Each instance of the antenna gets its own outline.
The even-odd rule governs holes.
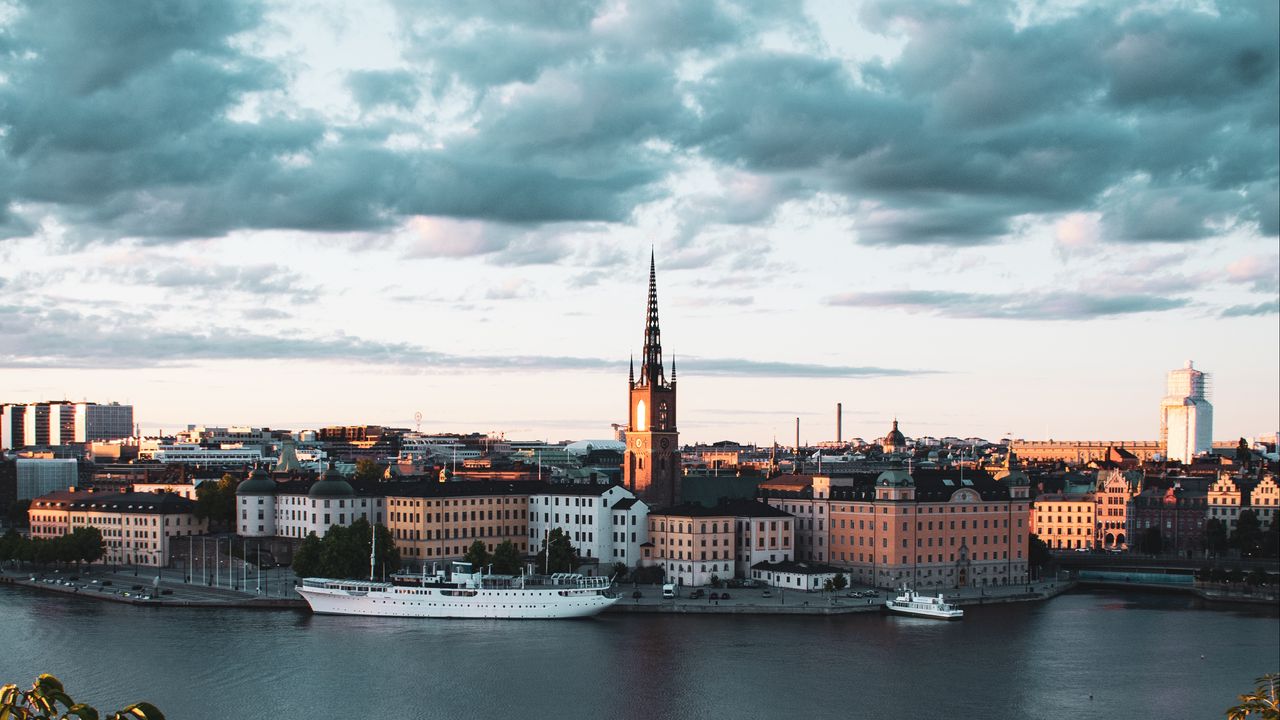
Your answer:
[[[423,413],[420,411],[416,411],[414,414],[415,428],[415,432],[421,433],[421,422],[423,418]]]

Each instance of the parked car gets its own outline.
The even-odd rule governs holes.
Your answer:
[[[105,580],[100,583],[104,586],[109,586],[113,585],[113,581],[109,580]]]
[[[709,595],[709,600],[719,600],[721,597],[720,593],[716,593],[714,592]]]
[[[725,592],[720,595],[720,599],[722,600],[726,600],[731,599],[731,595],[727,592]]]
[[[689,598],[692,599],[700,599],[706,595],[705,591],[702,589],[696,589],[690,593]]]
[[[163,589],[160,591],[162,596],[163,595],[172,595],[173,591],[170,589]]]
[[[862,592],[858,591],[852,591],[847,593],[847,597],[854,598],[861,598],[864,596]]]
[[[772,596],[771,591],[767,589],[765,589],[762,593],[762,597],[765,598],[771,598]]]

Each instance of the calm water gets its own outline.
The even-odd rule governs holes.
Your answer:
[[[133,700],[150,699],[172,719],[331,717],[338,708],[363,710],[366,717],[425,718],[799,718],[1215,718],[1253,678],[1280,666],[1280,619],[1264,613],[1198,609],[1198,602],[1181,595],[1070,594],[1046,603],[969,609],[963,622],[949,623],[874,615],[827,618],[618,616],[568,622],[435,621],[326,617],[282,612],[155,610],[0,588],[0,679],[27,684],[45,670],[62,677],[73,697],[112,711]]]

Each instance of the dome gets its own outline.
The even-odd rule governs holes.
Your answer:
[[[333,465],[324,473],[320,480],[313,484],[308,493],[308,497],[315,498],[348,497],[354,496],[355,492],[351,485],[345,480]]]
[[[910,474],[902,469],[883,471],[877,478],[876,485],[902,486],[914,486],[914,481]]]
[[[255,467],[246,480],[240,483],[236,490],[236,495],[274,495],[277,489],[276,482],[260,467]]]
[[[906,445],[906,440],[904,435],[898,430],[898,422],[895,418],[893,422],[891,431],[885,437],[882,444],[887,446],[900,447]]]

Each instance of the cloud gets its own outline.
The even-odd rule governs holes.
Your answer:
[[[340,334],[328,337],[276,336],[247,332],[240,328],[209,327],[203,332],[161,330],[150,326],[145,315],[120,311],[102,315],[55,308],[38,308],[21,305],[0,305],[0,368],[129,368],[175,366],[228,359],[338,362],[425,372],[503,370],[612,372],[621,376],[626,366],[622,360],[550,355],[502,356],[465,355],[442,352],[403,342],[381,342]],[[905,376],[931,372],[919,370],[706,358],[681,359],[681,369],[689,374],[755,377],[870,377]]]
[[[178,289],[204,295],[220,295],[230,291],[255,295],[286,296],[294,301],[305,302],[313,300],[320,294],[316,288],[305,284],[301,275],[277,264],[271,263],[236,266],[216,265],[197,265],[182,261],[176,261],[164,266],[156,267],[154,262],[124,274],[123,278],[135,284]],[[118,273],[111,277],[122,278]]]
[[[1252,305],[1236,305],[1225,308],[1220,315],[1224,318],[1241,317],[1262,316],[1274,314],[1280,311],[1280,304],[1273,300]]]
[[[1136,295],[1097,295],[1078,292],[981,293],[904,290],[900,291],[857,292],[830,297],[826,301],[829,305],[845,307],[886,308],[915,312],[924,312],[946,317],[974,319],[1042,320],[1088,320],[1142,313],[1167,311],[1188,306],[1186,299]]]
[[[347,78],[347,86],[356,102],[366,111],[382,106],[392,106],[407,110],[413,108],[417,103],[421,95],[414,74],[407,71],[377,71],[368,70],[351,72]]]
[[[1231,282],[1250,285],[1252,290],[1256,292],[1264,292],[1274,294],[1280,291],[1280,255],[1251,255],[1239,259],[1229,264],[1226,268],[1227,277]]]

